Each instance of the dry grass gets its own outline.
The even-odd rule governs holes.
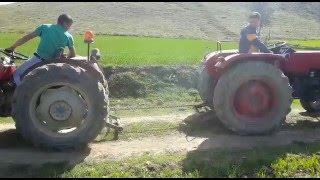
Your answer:
[[[237,39],[241,28],[246,25],[246,19],[250,10],[248,7],[250,3],[226,2],[151,2],[104,2],[86,3],[80,2],[76,3],[72,2],[48,2],[40,3],[36,2],[32,3],[22,2],[4,6],[0,6],[0,32],[27,32],[32,30],[41,23],[55,23],[57,16],[62,13],[68,13],[73,16],[75,21],[74,26],[73,33],[81,33],[88,29],[92,29],[97,33],[113,35],[125,35],[144,36],[174,38],[188,38],[218,40]],[[290,3],[278,3],[274,2],[270,4],[274,10],[271,21],[271,34],[273,38],[292,39],[319,39],[320,35],[319,27],[320,27],[319,21],[312,9],[296,11],[300,4]],[[268,26],[262,32],[263,38],[268,32]],[[317,3],[313,4],[315,8]]]

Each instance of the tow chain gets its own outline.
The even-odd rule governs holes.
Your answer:
[[[114,111],[121,110],[132,110],[147,109],[159,109],[174,108],[189,107],[194,107],[198,105],[192,104],[187,104],[185,105],[174,105],[158,106],[150,106],[152,107],[148,106],[150,107],[144,106],[146,107],[140,106],[125,107],[121,108],[109,108]]]
[[[205,108],[205,111],[209,111],[211,109],[209,108],[208,108],[207,104],[203,103],[201,104],[193,104],[179,105],[175,105],[157,106],[144,107],[142,106],[127,107],[119,108],[111,108],[109,109],[113,111],[124,110],[129,110],[148,109],[159,109],[176,108],[189,107],[193,107],[194,110],[199,113],[201,108]],[[119,136],[118,137],[119,133],[123,131],[123,128],[120,122],[120,118],[116,116],[112,115],[109,115],[109,120],[112,122],[106,122],[105,126],[109,128],[105,134],[105,138],[110,131],[110,128],[114,129],[114,140],[118,140]]]

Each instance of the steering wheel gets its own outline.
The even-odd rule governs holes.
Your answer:
[[[266,46],[269,48],[276,48],[285,46],[287,43],[283,41],[279,41],[274,43]]]
[[[29,57],[20,53],[4,49],[0,49],[0,52],[4,54],[12,59],[27,60],[29,59]]]

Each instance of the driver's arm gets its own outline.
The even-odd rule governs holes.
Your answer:
[[[71,58],[76,56],[76,54],[74,44],[74,40],[71,34],[68,38],[68,42],[67,45],[69,49],[69,50],[68,58]]]
[[[73,47],[69,47],[69,53],[68,58],[71,58],[76,56],[75,48]]]
[[[252,42],[254,45],[255,46],[259,49],[260,49],[261,52],[266,53],[271,53],[273,52],[269,50],[266,46],[266,44],[265,46],[255,34],[254,36],[248,37],[248,40]]]
[[[36,32],[34,32],[36,31],[32,32],[24,36],[18,40],[11,46],[8,48],[6,49],[9,50],[14,51],[17,47],[22,45],[32,39],[38,36]]]

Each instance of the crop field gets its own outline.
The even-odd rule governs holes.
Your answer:
[[[206,52],[207,46],[212,51],[216,51],[216,41],[181,39],[148,38],[140,37],[112,36],[98,35],[95,38],[95,43],[91,46],[100,49],[102,57],[102,64],[107,65],[174,65],[181,64],[185,65],[198,64]],[[9,46],[22,36],[24,34],[4,33],[0,33],[0,47],[5,48]],[[18,48],[17,51],[27,55],[31,56],[36,49],[40,38],[32,40],[25,45]],[[87,46],[83,41],[83,36],[79,35],[74,35],[77,55],[86,56],[87,50]],[[292,41],[292,40],[287,43],[298,44],[305,46],[320,47],[320,40],[300,41]],[[238,42],[222,42],[222,48],[225,50],[238,48]]]
[[[100,49],[102,57],[102,63],[106,65],[137,65],[182,64],[194,64],[198,63],[206,51],[206,47],[209,47],[213,50],[216,46],[214,41],[180,39],[147,38],[115,36],[105,36],[101,35],[99,36],[95,36],[95,42],[92,46]],[[0,47],[6,47],[23,35],[21,34],[12,34],[10,33],[6,34],[2,33],[0,36],[1,41],[0,43]],[[75,35],[75,45],[78,55],[86,56],[87,45],[83,41],[83,36],[79,35]],[[31,56],[36,49],[39,39],[30,41],[26,46],[22,46],[16,50]],[[237,48],[237,44],[233,43],[224,43],[224,48],[227,49]]]

